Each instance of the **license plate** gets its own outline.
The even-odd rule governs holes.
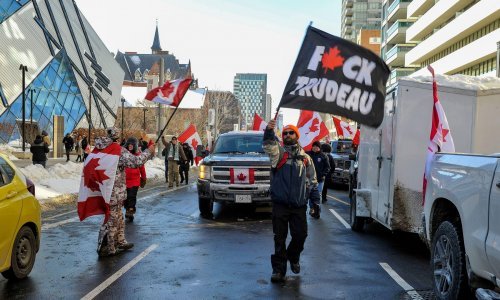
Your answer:
[[[251,195],[235,195],[235,202],[238,203],[250,203],[252,202]]]

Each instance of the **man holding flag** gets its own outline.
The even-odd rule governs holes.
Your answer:
[[[147,160],[153,157],[155,152],[155,146],[152,142],[142,154],[135,156],[118,144],[119,132],[117,128],[112,127],[106,130],[107,136],[95,139],[95,148],[85,161],[81,182],[78,201],[78,213],[81,221],[90,216],[101,214],[105,215],[104,222],[100,229],[97,249],[99,256],[111,256],[128,249],[132,248],[135,244],[126,242],[124,230],[125,225],[122,210],[124,200],[126,199],[125,168],[137,168],[145,164]]]

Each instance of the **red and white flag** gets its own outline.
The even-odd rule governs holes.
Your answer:
[[[195,125],[191,124],[178,138],[179,142],[183,143],[187,143],[190,145],[196,165],[200,162],[202,158],[198,156],[196,156],[196,149],[198,145],[202,145],[202,142],[200,137],[198,133],[197,132]]]
[[[254,115],[253,126],[253,128],[251,128],[255,131],[264,131],[267,126],[267,122],[265,122],[256,112]]]
[[[311,150],[313,141],[318,141],[327,136],[328,136],[329,132],[321,117],[318,112],[309,111],[305,110],[301,110],[301,111],[297,125],[300,133],[299,143],[303,149],[307,151]]]
[[[233,184],[254,184],[255,180],[254,176],[255,173],[253,168],[230,168],[230,183]]]
[[[360,129],[357,129],[356,133],[353,139],[352,140],[352,144],[355,145],[359,145],[360,141]]]
[[[425,197],[427,182],[429,176],[430,166],[433,157],[436,152],[455,152],[455,146],[444,110],[438,98],[437,91],[437,84],[435,78],[434,70],[429,64],[428,69],[432,74],[433,80],[433,97],[434,101],[432,117],[432,123],[430,135],[430,139],[427,150],[427,156],[423,181],[423,199],[425,204]]]
[[[94,148],[85,161],[81,178],[80,188],[78,198],[78,214],[81,221],[90,216],[101,214],[105,215],[104,224],[108,219],[110,211],[109,206],[114,183],[115,182],[116,172],[121,152],[121,147],[118,143],[114,143],[103,149]]]
[[[145,99],[151,101],[159,103],[176,107],[180,104],[192,81],[191,77],[184,79],[179,79],[170,81],[166,81],[163,86],[154,88],[146,94]]]
[[[357,131],[346,122],[338,118],[334,117],[332,117],[337,133],[338,137],[342,136],[344,138],[349,139],[353,139]]]

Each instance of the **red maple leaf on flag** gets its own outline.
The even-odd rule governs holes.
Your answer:
[[[324,68],[324,72],[326,75],[327,70],[329,69],[333,71],[334,69],[343,65],[345,58],[340,55],[340,51],[337,46],[333,48],[330,48],[328,53],[324,53],[321,60],[323,68]]]
[[[242,173],[240,173],[237,177],[239,181],[244,181],[246,178],[246,176]]]
[[[353,132],[352,131],[350,127],[351,126],[346,125],[348,126],[343,127],[350,133],[348,134],[352,135]]]
[[[103,183],[103,181],[108,179],[110,178],[106,175],[104,170],[99,170],[95,169],[99,166],[99,159],[97,158],[92,158],[87,164],[84,168],[83,172],[84,174],[84,185],[93,191],[99,191],[99,184],[97,183]]]
[[[196,139],[192,139],[191,144],[194,150],[198,149],[197,148],[198,143]]]
[[[163,96],[163,97],[168,98],[171,93],[173,93],[174,89],[174,87],[171,83],[167,81],[160,89]]]
[[[319,120],[318,119],[314,119],[312,122],[312,124],[309,128],[310,133],[312,133],[318,131]]]

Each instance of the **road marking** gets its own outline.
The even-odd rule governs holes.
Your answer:
[[[384,270],[392,277],[394,281],[403,288],[412,299],[419,300],[423,300],[422,296],[416,292],[414,288],[410,285],[402,278],[386,263],[379,263]]]
[[[51,216],[49,217],[43,219],[45,220],[51,220],[61,216],[73,213],[76,213],[76,210],[73,210],[65,213],[63,213],[56,215]]]
[[[82,296],[81,300],[89,300],[93,299],[113,283],[145,257],[159,246],[156,243],[150,246],[136,257],[107,279],[93,290],[83,297]]]
[[[330,212],[344,225],[346,229],[350,229],[351,228],[349,224],[333,209],[329,209]]]
[[[42,225],[42,230],[45,230],[60,226],[61,225],[72,222],[78,221],[79,219],[79,217],[75,217],[65,220],[54,223]]]
[[[346,202],[335,197],[330,195],[327,195],[327,197],[339,202],[344,204],[350,206],[350,203]]]

